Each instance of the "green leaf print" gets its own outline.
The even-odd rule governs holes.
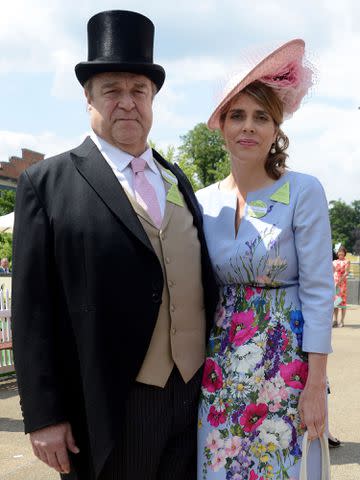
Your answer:
[[[220,434],[222,439],[227,438],[229,437],[229,433],[228,429],[219,429]]]

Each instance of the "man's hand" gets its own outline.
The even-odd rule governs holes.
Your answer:
[[[75,444],[70,423],[64,422],[37,430],[31,433],[30,434],[30,439],[34,453],[37,457],[49,466],[53,468],[60,473],[70,473],[70,465],[68,453],[68,450],[75,454],[79,453],[79,449]]]

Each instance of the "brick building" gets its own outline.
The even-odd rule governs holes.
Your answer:
[[[21,172],[31,165],[40,161],[44,159],[44,154],[37,152],[24,148],[22,148],[22,157],[12,156],[10,157],[8,162],[0,162],[0,189],[8,189],[15,190],[17,185],[17,181],[19,176]]]

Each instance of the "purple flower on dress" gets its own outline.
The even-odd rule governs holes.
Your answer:
[[[235,424],[239,424],[239,419],[242,415],[245,409],[245,404],[241,406],[240,407],[240,408],[232,414],[232,422]]]
[[[291,455],[296,457],[299,458],[302,456],[302,452],[301,449],[297,443],[296,443],[294,447],[293,448],[290,453]]]
[[[292,431],[292,439],[290,443],[290,447],[294,447],[297,446],[297,438],[296,429],[293,424],[293,423],[289,417],[288,416],[284,416],[283,418],[285,422],[289,425]]]
[[[260,368],[265,365],[267,365],[265,372],[265,379],[269,380],[275,376],[279,370],[280,366],[280,362],[282,350],[283,341],[282,334],[282,327],[280,322],[277,322],[274,328],[268,330],[268,338],[265,350],[265,353],[261,361],[256,365],[256,369]]]

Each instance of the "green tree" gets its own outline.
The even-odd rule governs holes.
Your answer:
[[[151,140],[149,140],[149,146],[154,149],[166,160],[171,163],[174,163],[175,157],[175,147],[171,145],[169,146],[167,146],[167,150],[165,152],[163,149],[159,148],[157,148],[155,142]]]
[[[15,200],[16,192],[13,190],[0,190],[0,215],[5,215],[14,211],[15,204]],[[12,235],[7,233],[0,233],[0,258],[7,257],[11,263],[12,253]]]
[[[357,214],[354,207],[345,203],[342,200],[330,201],[330,209],[329,211],[333,243],[335,244],[340,242],[346,249],[350,251],[353,249],[354,243],[355,230],[358,226],[357,221]]]
[[[172,163],[176,160],[183,171],[188,178],[191,183],[193,188],[195,191],[201,187],[200,183],[197,179],[196,172],[196,168],[193,164],[189,163],[179,154],[176,158],[175,151],[175,146],[168,146],[166,151],[160,148],[156,148],[156,144],[150,140],[149,142],[150,146],[156,150],[161,156],[165,158],[168,162]]]
[[[0,215],[4,215],[10,213],[14,211],[15,201],[16,192],[13,190],[0,190]]]
[[[6,233],[0,233],[0,259],[4,257],[8,258],[10,263],[11,263],[12,255],[12,234]]]
[[[224,147],[223,137],[219,131],[210,131],[207,127],[205,123],[199,123],[185,135],[180,137],[182,142],[179,148],[179,154],[178,159],[179,165],[188,176],[195,190],[199,188],[207,186],[227,176],[230,171],[230,167],[228,155]]]

